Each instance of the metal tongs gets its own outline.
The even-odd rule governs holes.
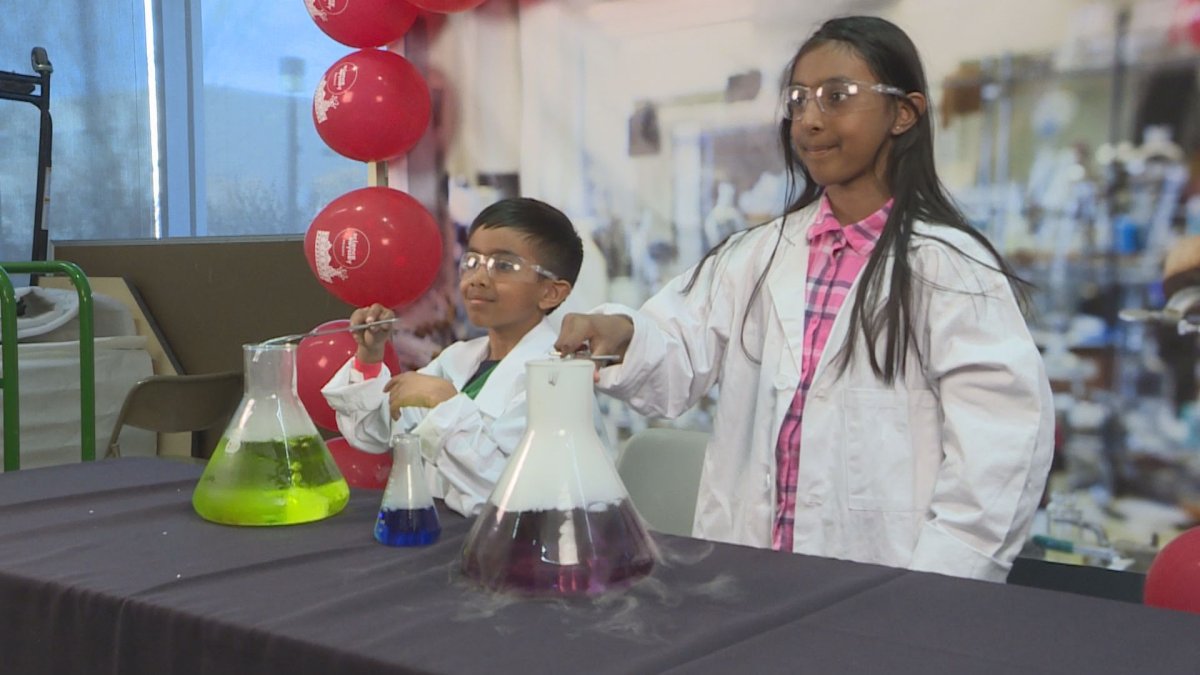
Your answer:
[[[551,356],[566,360],[569,359],[587,359],[596,362],[611,364],[617,363],[621,361],[621,356],[613,354],[592,354],[590,349],[585,348],[571,353],[563,353],[557,350],[551,350]]]
[[[365,330],[374,327],[390,324],[398,320],[399,317],[392,318],[356,325],[351,325],[335,328],[331,328],[320,330],[313,330],[305,333],[281,336],[269,339],[259,344],[266,345],[281,344],[300,341],[307,338],[345,332],[356,332]]]
[[[1153,322],[1174,325],[1180,335],[1200,333],[1200,323],[1191,315],[1200,305],[1200,286],[1192,286],[1180,290],[1171,296],[1164,308],[1160,310],[1152,310],[1137,308],[1130,308],[1122,309],[1118,315],[1122,321],[1135,322]]]

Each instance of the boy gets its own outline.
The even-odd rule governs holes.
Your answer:
[[[321,391],[337,414],[339,430],[351,445],[366,452],[387,452],[394,419],[396,430],[409,430],[421,437],[432,492],[451,508],[464,515],[478,514],[524,433],[526,422],[525,362],[549,357],[558,333],[545,317],[565,300],[578,276],[583,256],[582,242],[568,218],[558,210],[532,198],[505,199],[484,209],[470,226],[467,249],[461,261],[459,288],[470,322],[487,331],[487,336],[452,344],[424,368],[392,377],[382,363],[384,347],[390,338],[391,324],[354,332],[359,345],[355,358],[346,363]],[[353,311],[350,322],[356,325],[393,318],[394,312],[377,304]],[[610,448],[598,411],[593,411],[598,433]]]

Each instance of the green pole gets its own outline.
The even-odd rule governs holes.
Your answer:
[[[81,441],[81,460],[92,462],[95,458],[95,391],[93,301],[91,288],[86,276],[77,265],[64,261],[1,263],[0,267],[10,273],[47,275],[60,274],[70,277],[79,298]],[[14,297],[12,314],[5,314],[5,328],[7,329],[8,317],[12,315],[13,382],[16,383],[15,368],[16,359],[15,316],[15,301]],[[6,355],[5,366],[5,377],[6,393],[4,403],[6,416],[9,404],[8,385],[8,364]],[[5,456],[6,472],[8,463],[8,440],[9,429],[6,417],[5,438]],[[9,339],[4,340],[4,349],[9,350]],[[19,469],[19,455],[14,462]],[[17,398],[13,395],[14,406]]]
[[[17,471],[20,464],[19,382],[17,359],[16,302],[14,289],[10,279],[4,268],[0,265],[0,353],[0,362],[2,369],[0,383],[3,393],[3,417],[4,431],[3,468],[5,472]]]

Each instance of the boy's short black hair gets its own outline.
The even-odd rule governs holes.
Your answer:
[[[530,239],[536,248],[539,258],[536,262],[573,286],[578,278],[583,258],[583,242],[568,217],[555,207],[535,199],[522,197],[505,199],[492,204],[482,210],[470,225],[468,237],[478,229],[510,228],[521,233]]]

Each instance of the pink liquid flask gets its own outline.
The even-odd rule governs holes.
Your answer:
[[[591,360],[548,359],[527,364],[529,415],[526,431],[484,508],[465,540],[461,568],[464,575],[488,589],[530,595],[569,596],[594,596],[625,587],[651,572],[659,554],[630,500],[613,463],[595,431],[592,418],[594,398]]]

